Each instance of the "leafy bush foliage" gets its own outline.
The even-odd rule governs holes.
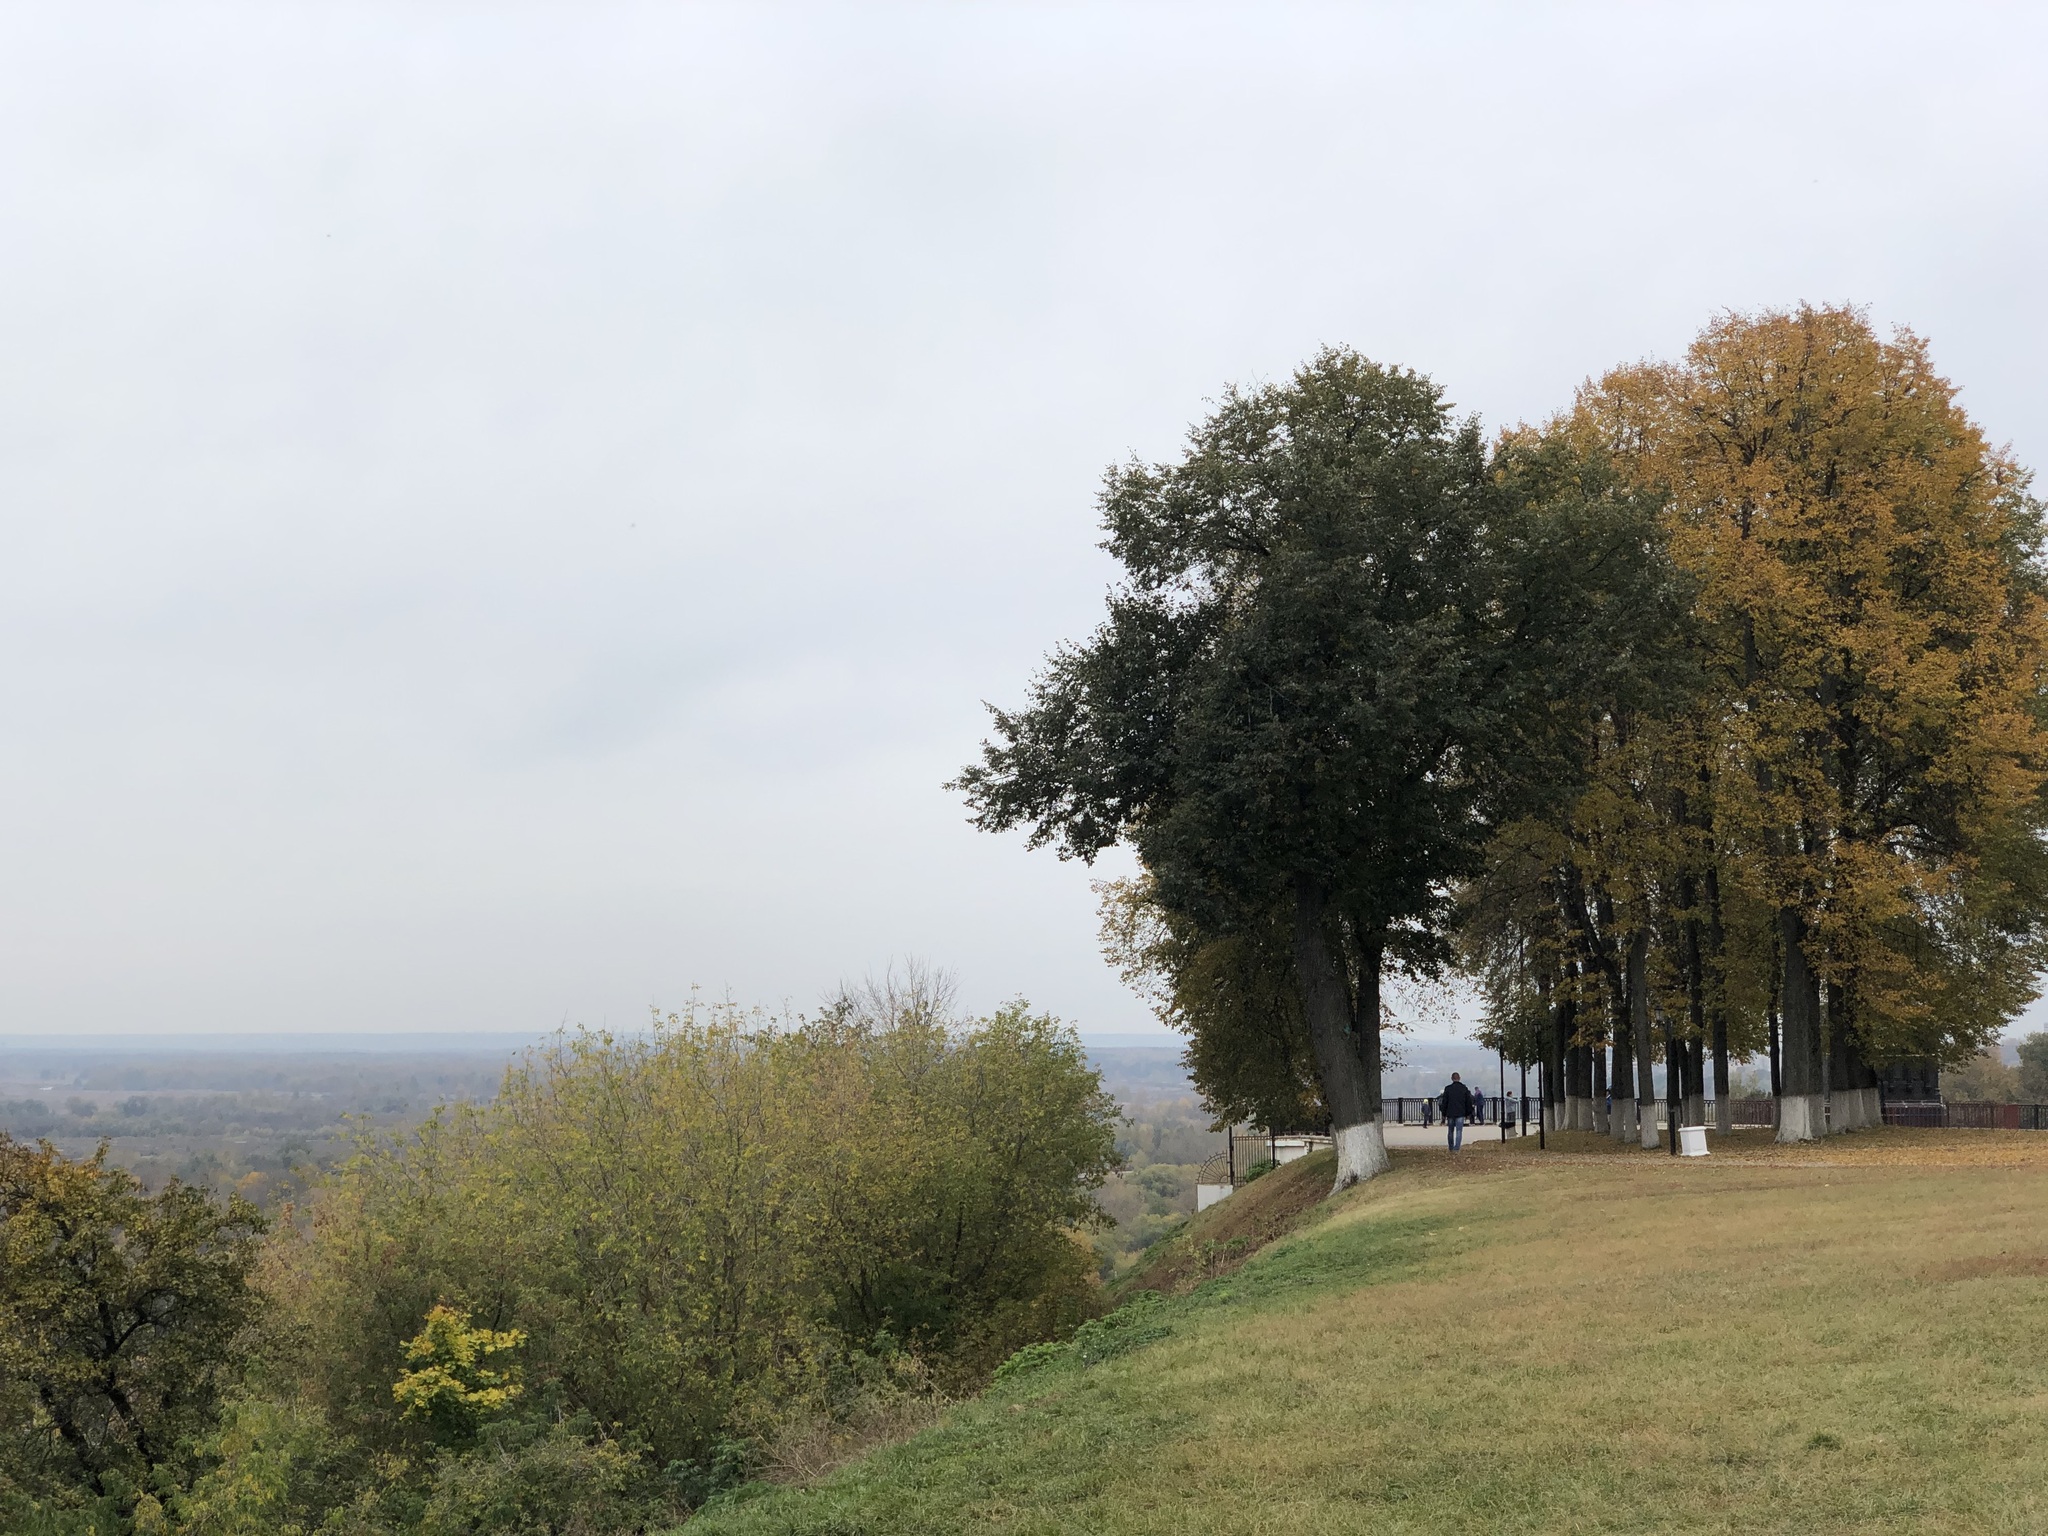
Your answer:
[[[473,1437],[483,1420],[502,1414],[523,1391],[509,1362],[495,1366],[486,1362],[517,1349],[524,1340],[524,1333],[470,1328],[468,1314],[442,1304],[429,1310],[422,1331],[403,1348],[411,1368],[394,1383],[393,1396],[401,1406],[401,1419],[424,1421],[446,1440],[463,1441]]]
[[[1076,1233],[1095,1214],[1091,1193],[1114,1162],[1114,1111],[1070,1031],[1020,1005],[964,1027],[950,1027],[938,997],[919,989],[843,1000],[817,1020],[787,1028],[725,1006],[666,1017],[644,1038],[565,1037],[512,1070],[494,1104],[444,1110],[410,1137],[366,1148],[319,1202],[310,1236],[279,1251],[272,1279],[294,1326],[295,1364],[311,1397],[377,1449],[400,1452],[414,1442],[416,1378],[419,1320],[440,1307],[488,1332],[517,1330],[532,1413],[587,1414],[608,1434],[634,1437],[656,1464],[704,1464],[722,1441],[766,1438],[793,1413],[825,1410],[851,1353],[915,1355],[940,1386],[982,1378],[1021,1343],[1070,1330],[1092,1311],[1094,1257]]]
[[[476,1454],[444,1457],[437,1465],[432,1488],[416,1529],[419,1536],[622,1536],[667,1526],[685,1514],[674,1488],[648,1461],[618,1444],[592,1435],[587,1419],[544,1427],[515,1423],[488,1428],[485,1443]]]
[[[251,1205],[174,1183],[150,1197],[131,1174],[105,1166],[105,1146],[92,1159],[67,1160],[46,1143],[31,1148],[0,1135],[0,1475],[0,1500],[15,1500],[11,1529],[30,1525],[29,1504],[49,1505],[36,1518],[58,1519],[55,1509],[74,1505],[88,1525],[109,1510],[123,1520],[154,1510],[191,1475],[189,1440],[213,1428],[222,1397],[239,1372],[238,1336],[256,1317],[260,1299],[249,1283],[265,1221]]]
[[[56,1536],[606,1536],[671,1529],[705,1504],[747,1496],[753,1476],[897,1433],[1026,1341],[1069,1332],[1098,1308],[1085,1227],[1100,1219],[1092,1195],[1114,1163],[1117,1114],[1071,1032],[1019,1005],[974,1023],[951,1019],[938,989],[919,985],[846,997],[816,1020],[787,1026],[729,1007],[669,1016],[645,1037],[565,1036],[515,1067],[494,1104],[445,1107],[410,1135],[372,1140],[268,1246],[256,1208],[175,1184],[152,1197],[126,1172],[1,1140],[0,1528]]]

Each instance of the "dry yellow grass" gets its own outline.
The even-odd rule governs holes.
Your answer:
[[[959,1407],[926,1434],[843,1469],[810,1491],[782,1491],[705,1520],[696,1531],[1242,1533],[1505,1531],[2039,1532],[2048,1528],[2048,1134],[1876,1131],[1804,1149],[1737,1137],[1707,1160],[1613,1149],[1535,1153],[1533,1140],[1461,1155],[1399,1154],[1393,1171],[1231,1276],[1174,1303],[1172,1336],[1102,1366],[1054,1368]]]
[[[2029,1167],[2048,1170],[2048,1132],[1994,1130],[1922,1130],[1885,1127],[1871,1129],[1819,1142],[1778,1145],[1767,1130],[1739,1130],[1725,1137],[1711,1134],[1709,1162],[1763,1163],[1800,1166]],[[1580,1132],[1546,1136],[1546,1153],[1564,1156],[1626,1159],[1670,1157],[1668,1150],[1623,1146],[1609,1138]],[[1472,1138],[1467,1150],[1523,1156],[1538,1155],[1538,1139],[1534,1135],[1500,1141],[1483,1137]]]

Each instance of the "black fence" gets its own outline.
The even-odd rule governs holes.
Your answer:
[[[1893,1126],[1944,1129],[2048,1130],[2048,1103],[1930,1102],[1886,1102],[1882,1107],[1884,1124]],[[1524,1098],[1511,1095],[1504,1101],[1488,1096],[1475,1123],[1516,1125],[1533,1122],[1541,1109],[1534,1095]],[[1729,1102],[1731,1126],[1740,1129],[1775,1129],[1777,1122],[1777,1103],[1772,1097],[1732,1097]],[[1441,1123],[1434,1097],[1387,1098],[1384,1112],[1389,1123],[1416,1125]],[[1717,1123],[1714,1099],[1705,1100],[1703,1123],[1710,1127]],[[1661,1124],[1664,1106],[1661,1099],[1657,1102]]]
[[[1477,1105],[1478,1113],[1469,1119],[1468,1124],[1505,1125],[1511,1129],[1526,1122],[1532,1125],[1540,1110],[1540,1100],[1534,1095],[1522,1096],[1511,1094],[1504,1100],[1489,1094]],[[1442,1116],[1437,1109],[1435,1096],[1411,1097],[1390,1097],[1383,1100],[1383,1113],[1387,1123],[1409,1125],[1440,1125]]]

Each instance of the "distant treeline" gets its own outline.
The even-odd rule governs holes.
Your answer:
[[[431,1102],[438,1099],[487,1097],[494,1092],[512,1051],[494,1048],[412,1052],[385,1051],[187,1050],[169,1044],[159,1049],[113,1049],[94,1047],[0,1046],[0,1081],[48,1081],[88,1092],[253,1092],[314,1095],[363,1106],[379,1101]]]

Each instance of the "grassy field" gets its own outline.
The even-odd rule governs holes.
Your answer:
[[[1730,1139],[1704,1161],[1622,1150],[1589,1137],[1474,1146],[1465,1156],[1405,1152],[1388,1176],[1327,1205],[1303,1197],[1325,1166],[1283,1169],[1208,1212],[1152,1277],[1172,1298],[1126,1315],[1139,1326],[1098,1332],[1092,1365],[1068,1355],[997,1386],[906,1443],[882,1449],[806,1488],[781,1488],[692,1521],[688,1536],[845,1536],[902,1532],[1298,1533],[1491,1531],[2030,1532],[2048,1531],[2048,1133],[1870,1131],[1816,1148],[1778,1149],[1758,1137]],[[1296,1228],[1235,1269],[1232,1240],[1289,1205]]]

